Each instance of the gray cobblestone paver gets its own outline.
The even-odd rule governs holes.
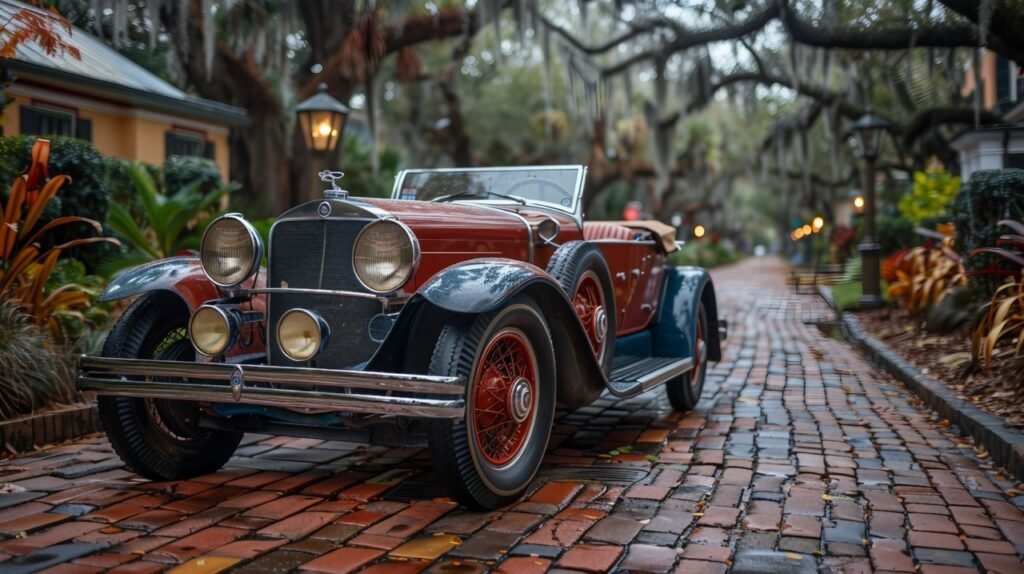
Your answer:
[[[750,572],[1023,572],[1024,528],[1020,491],[900,386],[876,371],[845,343],[831,338],[815,324],[832,316],[818,297],[794,294],[783,285],[785,266],[775,259],[756,259],[714,272],[721,313],[730,319],[730,336],[723,361],[709,369],[705,395],[694,413],[673,414],[661,389],[624,402],[605,398],[586,408],[559,413],[546,462],[528,495],[510,507],[487,513],[466,512],[445,498],[431,473],[425,449],[369,446],[362,443],[250,435],[225,470],[190,481],[150,483],[119,467],[104,438],[94,437],[0,463],[0,511],[0,571],[83,572],[143,573],[174,569],[178,572],[522,572],[559,571]]]

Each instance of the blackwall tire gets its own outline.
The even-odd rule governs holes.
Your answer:
[[[708,327],[707,314],[702,301],[697,311],[697,324],[695,330],[693,356],[697,362],[694,369],[687,373],[666,382],[666,392],[673,409],[679,412],[685,412],[694,409],[700,399],[706,375],[707,365],[707,349]]]
[[[529,485],[538,470],[547,446],[554,415],[556,381],[553,349],[548,328],[539,310],[531,300],[518,297],[500,310],[446,325],[438,338],[430,364],[430,374],[465,377],[466,382],[466,414],[462,419],[430,421],[427,426],[431,453],[435,470],[457,500],[469,508],[486,510],[498,508],[517,499]]]
[[[113,448],[129,469],[145,477],[157,480],[174,480],[204,475],[220,469],[233,454],[242,437],[242,433],[201,429],[197,426],[198,406],[192,402],[107,396],[98,397],[98,408],[102,423]],[[191,362],[195,357],[193,348],[187,336],[188,307],[174,294],[154,292],[143,295],[128,308],[114,326],[105,343],[102,354],[106,357],[177,360]]]
[[[581,319],[590,344],[606,376],[610,375],[613,363],[617,318],[613,285],[609,269],[602,253],[596,245],[583,241],[573,241],[561,245],[553,255],[546,270],[563,288]]]

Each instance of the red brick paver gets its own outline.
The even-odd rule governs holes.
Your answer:
[[[784,285],[785,267],[776,259],[754,259],[714,272],[720,314],[730,319],[730,334],[722,362],[710,365],[703,399],[693,413],[673,414],[661,389],[622,402],[605,396],[586,408],[558,412],[545,464],[524,499],[491,513],[470,512],[449,501],[431,471],[427,449],[365,445],[356,430],[350,439],[330,441],[249,435],[225,470],[189,481],[150,483],[119,469],[104,437],[90,438],[0,463],[0,550],[0,567],[41,556],[35,553],[67,543],[90,544],[51,571],[148,573],[179,567],[181,572],[491,572],[526,573],[550,570],[724,573],[731,567],[748,572],[1024,572],[1019,553],[1024,549],[1023,489],[974,453],[968,442],[846,344],[815,325],[833,316],[818,296],[796,295]]]

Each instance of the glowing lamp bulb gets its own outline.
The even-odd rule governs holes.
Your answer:
[[[854,206],[858,209],[862,209],[864,207],[865,203],[863,196],[857,196],[853,201]]]
[[[818,216],[813,219],[812,223],[812,227],[815,232],[819,231],[823,228],[824,224],[824,219],[820,216]]]
[[[693,228],[693,233],[696,238],[701,238],[705,236],[706,232],[705,226],[698,225]]]
[[[325,137],[330,136],[333,130],[331,125],[326,121],[319,123],[317,129],[318,133],[321,137]]]

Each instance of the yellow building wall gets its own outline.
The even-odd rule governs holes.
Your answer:
[[[93,110],[79,108],[78,117],[92,121],[92,143],[101,154],[154,164],[162,164],[166,158],[166,132],[174,128],[174,124],[140,117],[117,116]],[[10,95],[12,101],[4,108],[0,123],[4,135],[13,135],[20,134],[20,108],[24,105],[31,105],[31,98],[19,95]],[[227,134],[207,130],[205,138],[215,143],[215,155],[214,160],[224,180],[228,182],[230,161],[229,139]]]

